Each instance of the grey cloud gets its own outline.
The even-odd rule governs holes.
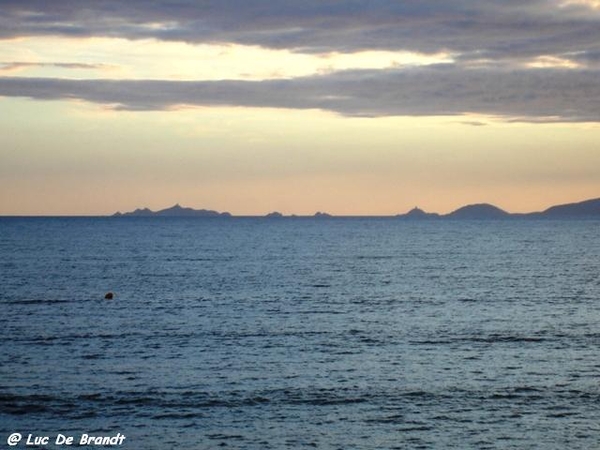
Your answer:
[[[18,78],[0,78],[0,95],[26,97],[37,99],[78,99],[108,105],[116,109],[137,110],[165,110],[182,105],[268,107],[329,110],[343,115],[372,117],[387,116],[453,115],[479,113],[503,117],[507,120],[521,120],[534,122],[553,121],[600,121],[600,85],[597,71],[545,69],[510,71],[479,69],[465,70],[453,64],[407,70],[351,71],[288,80],[248,81],[204,81],[194,82],[139,80],[135,81],[101,80],[73,80]]]
[[[479,121],[461,121],[460,123],[464,125],[468,125],[476,127],[480,127],[487,126],[487,123]]]
[[[570,58],[576,61],[584,63],[588,65],[595,65],[600,64],[600,49],[593,51],[589,51],[578,53],[573,55],[569,55]]]
[[[398,1],[394,0],[276,0],[222,0],[216,1],[168,0],[98,0],[90,3],[77,0],[0,0],[0,36],[7,37],[28,35],[115,36],[134,39],[151,37],[159,39],[195,42],[232,42],[278,48],[290,48],[309,52],[352,51],[371,49],[404,49],[429,53],[447,49],[474,58],[521,57],[572,52],[595,52],[600,48],[600,14],[576,6],[559,8],[559,0],[443,0]],[[149,24],[166,24],[157,27]]]
[[[26,62],[14,61],[9,62],[0,62],[0,72],[4,71],[8,71],[25,68],[36,67],[49,67],[71,69],[104,69],[109,67],[108,65],[102,64],[74,63],[64,63],[58,62],[48,63]]]

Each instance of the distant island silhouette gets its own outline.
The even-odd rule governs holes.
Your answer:
[[[574,203],[557,205],[540,212],[522,213],[511,213],[488,203],[466,205],[446,214],[430,213],[416,207],[406,213],[388,217],[394,217],[400,219],[415,220],[463,219],[486,220],[492,220],[518,218],[563,219],[576,218],[580,219],[591,218],[600,218],[600,198]],[[117,212],[111,217],[207,217],[224,218],[235,217],[230,213],[204,209],[194,209],[177,204],[171,207],[156,211],[145,208],[123,213]],[[303,217],[324,218],[339,217],[320,211],[311,216],[285,215],[276,211],[260,217],[275,219],[290,217]]]
[[[463,206],[448,214],[442,215],[435,213],[428,213],[416,207],[405,214],[400,214],[395,217],[405,219],[471,219],[480,220],[520,218],[547,218],[551,219],[582,218],[600,218],[600,198],[578,202],[553,206],[541,212],[521,213],[510,213],[494,205],[485,203]]]
[[[131,212],[122,213],[118,212],[113,215],[113,217],[229,217],[232,215],[227,212],[219,212],[211,210],[202,209],[198,210],[187,207],[183,207],[177,204],[172,207],[157,211],[153,211],[147,208],[137,209]]]

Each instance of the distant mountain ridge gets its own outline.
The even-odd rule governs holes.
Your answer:
[[[113,215],[113,217],[231,217],[231,214],[227,212],[221,212],[203,209],[198,210],[187,207],[183,207],[178,204],[171,207],[157,211],[153,211],[147,208],[137,209],[131,212],[122,213],[118,212]]]
[[[475,219],[501,219],[509,216],[511,214],[493,205],[492,204],[480,204],[468,205],[455,210],[446,216],[450,218]]]
[[[579,202],[553,206],[541,212],[523,213],[510,213],[493,205],[484,203],[464,206],[448,214],[440,215],[433,213],[427,213],[417,208],[415,208],[404,214],[400,214],[395,217],[406,219],[428,219],[435,218],[488,220],[493,219],[526,218],[546,218],[550,219],[575,218],[600,218],[600,198]]]
[[[424,219],[439,218],[440,216],[439,214],[435,213],[428,213],[417,207],[415,207],[405,214],[397,216],[398,217],[403,217],[408,219],[412,219],[419,220]]]
[[[559,205],[551,207],[540,213],[545,217],[557,218],[570,217],[586,218],[587,217],[591,218],[600,216],[600,198],[575,203]]]
[[[412,209],[406,213],[394,216],[400,219],[423,220],[454,219],[492,220],[518,218],[546,218],[550,219],[587,218],[600,218],[600,198],[574,203],[557,205],[540,212],[524,213],[510,213],[493,205],[485,203],[467,205],[457,209],[448,214],[428,213],[417,207]],[[204,209],[194,209],[177,204],[171,207],[156,211],[145,208],[123,213],[117,212],[112,217],[233,217],[230,213]],[[295,215],[285,216],[278,212],[272,212],[262,217],[271,218],[300,217]],[[304,216],[306,217],[323,218],[336,217],[324,212],[318,212],[312,216]]]

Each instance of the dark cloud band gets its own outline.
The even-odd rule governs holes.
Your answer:
[[[546,69],[525,69],[518,71],[506,71],[479,69],[465,70],[452,64],[407,70],[363,71],[339,72],[327,75],[284,80],[250,81],[212,81],[96,80],[75,80],[5,77],[0,79],[0,95],[48,100],[77,99],[107,105],[116,109],[133,110],[168,110],[181,105],[214,106],[269,107],[296,109],[322,109],[348,116],[378,117],[383,116],[456,115],[468,113],[478,113],[534,122],[543,121],[600,121],[600,85],[597,71]]]
[[[193,42],[230,42],[277,48],[286,48],[310,52],[351,52],[371,49],[404,50],[432,53],[447,50],[460,54],[464,57],[487,58],[525,57],[551,54],[556,55],[577,52],[597,52],[600,48],[600,11],[557,0],[493,0],[471,1],[462,0],[376,1],[354,0],[218,0],[127,0],[96,0],[92,2],[76,0],[0,0],[0,37],[8,38],[28,35],[97,36],[120,37],[132,39],[147,38]]]
[[[430,0],[408,1],[386,0],[369,1],[361,0],[218,0],[97,0],[90,2],[75,0],[0,0],[0,38],[55,35],[76,37],[97,36],[135,39],[148,38],[199,43],[236,43],[311,52],[352,52],[371,49],[404,50],[428,53],[451,52],[455,58],[456,64],[404,70],[354,71],[286,80],[248,81],[222,81],[78,80],[0,78],[0,95],[30,97],[40,99],[80,99],[122,109],[143,110],[164,110],[181,105],[229,105],[255,107],[318,108],[349,116],[426,115],[481,113],[528,120],[600,121],[598,70],[600,50],[600,10],[585,6],[585,2],[569,2],[557,0]],[[552,68],[526,69],[524,64],[537,58],[574,62],[571,70]]]

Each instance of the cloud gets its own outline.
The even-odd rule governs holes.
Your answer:
[[[32,78],[0,77],[0,95],[49,100],[76,99],[106,105],[117,110],[170,110],[183,105],[202,106],[230,106],[328,110],[347,116],[379,117],[384,116],[457,115],[475,113],[501,117],[507,120],[519,120],[535,122],[556,121],[600,121],[600,85],[597,71],[549,69],[498,70],[480,69],[465,70],[460,66],[449,64],[405,69],[346,71],[323,75],[281,80],[239,81],[71,80]]]
[[[257,81],[95,80],[0,77],[0,95],[28,97],[39,99],[79,99],[119,109],[140,110],[168,110],[183,105],[225,105],[300,109],[317,108],[349,116],[427,115],[456,115],[476,113],[502,117],[507,120],[550,121],[600,121],[599,107],[594,100],[600,98],[600,11],[597,0],[430,0],[408,1],[384,0],[277,0],[219,0],[98,0],[91,2],[76,0],[0,0],[0,38],[8,39],[28,36],[99,37],[171,41],[215,44],[237,44],[323,55],[352,55],[353,62],[311,75],[298,71],[295,78]],[[364,67],[357,63],[360,52],[407,52],[431,55],[448,55],[453,63],[414,67],[369,66],[369,70],[342,70],[351,67]],[[44,67],[97,68],[101,65],[44,61]],[[6,73],[25,66],[17,61],[5,63],[0,70]],[[248,72],[257,64],[248,59]],[[79,56],[86,53],[83,44]]]
[[[455,52],[467,57],[478,58],[533,57],[544,55],[560,56],[570,52],[598,51],[600,41],[600,11],[595,0],[562,1],[558,0],[499,0],[471,1],[463,0],[375,1],[353,0],[280,0],[276,2],[264,0],[177,1],[141,0],[99,0],[92,2],[73,0],[0,0],[0,37],[63,35],[75,37],[94,36],[122,37],[131,39],[150,38],[198,43],[235,43],[318,53],[337,52],[349,53],[366,50],[404,50],[422,53]]]
[[[12,61],[10,62],[0,62],[0,72],[11,72],[18,71],[23,69],[41,67],[47,68],[78,69],[92,70],[95,69],[105,69],[110,66],[103,64],[74,63],[67,63],[55,62],[49,63]]]
[[[461,121],[460,123],[464,125],[467,125],[476,127],[480,127],[487,126],[488,124],[484,122],[480,121]]]

